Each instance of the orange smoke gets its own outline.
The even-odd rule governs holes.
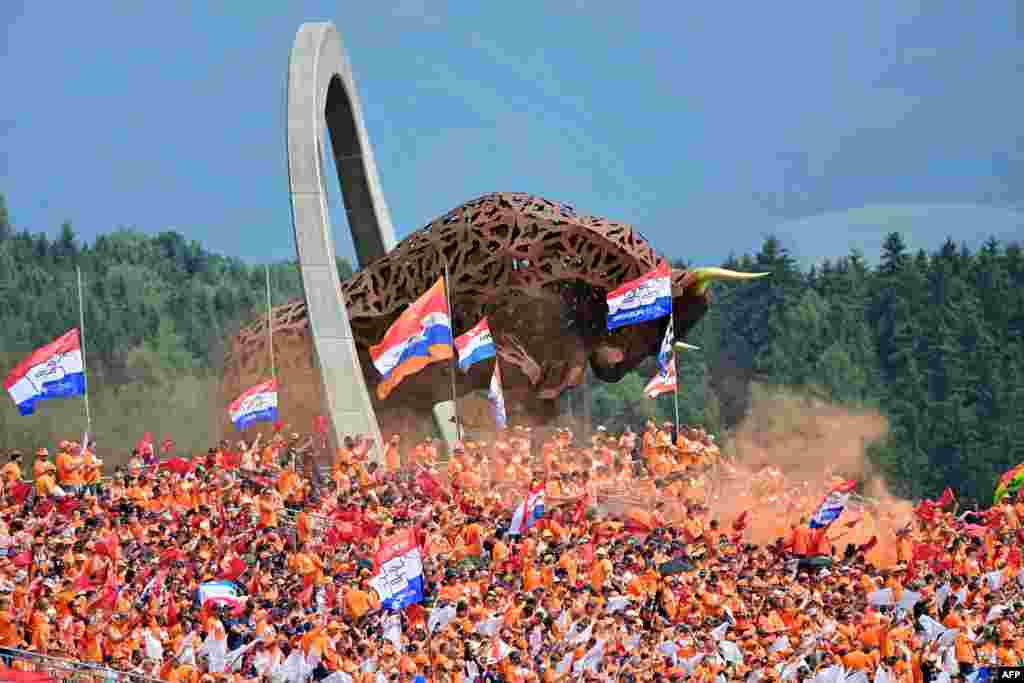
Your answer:
[[[830,489],[841,480],[854,479],[863,483],[862,491],[869,504],[852,503],[828,532],[840,554],[848,543],[864,544],[877,534],[880,543],[869,553],[869,559],[880,566],[895,563],[894,531],[905,524],[912,516],[912,506],[890,494],[884,481],[866,456],[867,445],[885,437],[889,428],[886,419],[875,411],[845,408],[810,396],[755,386],[748,415],[723,446],[724,453],[735,457],[738,464],[720,480],[710,505],[712,513],[727,527],[746,510],[751,510],[745,536],[752,543],[766,544],[786,535],[790,526],[810,517]]]

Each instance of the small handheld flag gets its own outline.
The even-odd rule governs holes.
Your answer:
[[[521,504],[515,509],[508,533],[515,536],[521,535],[530,529],[537,520],[545,515],[546,494],[544,486],[540,485],[528,494]]]
[[[262,421],[275,422],[278,418],[278,385],[276,380],[271,380],[257,385],[251,388],[238,397],[229,407],[229,414],[236,430],[242,431],[248,428],[251,424]]]
[[[4,386],[16,404],[21,415],[33,415],[37,401],[85,395],[86,383],[79,330],[75,328],[49,344],[37,350],[15,367],[5,379]]]
[[[485,316],[471,329],[455,339],[455,345],[459,358],[459,369],[466,372],[473,364],[496,356],[496,347],[489,328],[488,320]]]
[[[827,528],[840,517],[850,497],[850,493],[855,489],[858,482],[851,480],[835,487],[824,500],[810,521],[810,528],[815,529]]]
[[[622,285],[607,295],[608,315],[608,330],[655,319],[672,314],[671,270],[667,261],[663,261],[655,270]]]

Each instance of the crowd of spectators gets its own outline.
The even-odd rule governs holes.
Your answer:
[[[328,680],[332,683],[523,681],[815,681],[884,680],[911,683],[972,679],[980,665],[1019,665],[1024,654],[1020,500],[962,517],[952,496],[926,502],[866,543],[844,543],[835,526],[814,530],[807,523],[829,488],[808,492],[780,520],[777,542],[756,544],[749,536],[752,511],[722,517],[713,502],[733,466],[704,431],[649,423],[642,432],[612,436],[602,428],[582,442],[565,429],[545,439],[520,426],[489,441],[465,440],[444,457],[440,442],[405,443],[395,434],[376,463],[366,439],[348,439],[330,455],[317,435],[306,438],[277,429],[266,438],[222,444],[196,457],[137,452],[106,479],[94,446],[69,441],[38,450],[32,463],[15,451],[0,471],[0,660],[17,671],[33,652],[179,683]],[[395,613],[383,608],[372,586],[376,552],[389,537],[406,529],[415,533],[423,560],[424,599]],[[545,513],[521,535],[509,533],[514,508],[541,485],[546,493]],[[233,597],[202,600],[200,587],[215,580],[237,588]],[[747,484],[777,490],[788,485],[780,473],[767,471]],[[878,545],[895,547],[895,563],[873,560]]]

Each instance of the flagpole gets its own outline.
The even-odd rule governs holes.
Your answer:
[[[670,326],[672,327],[673,335],[671,348],[672,356],[672,361],[676,376],[673,394],[674,400],[675,422],[675,437],[674,441],[678,442],[680,429],[679,420],[679,407],[678,398],[679,378],[680,374],[679,370],[678,361],[675,345],[674,314],[674,300],[670,295]],[[673,442],[673,447],[677,444]]]
[[[448,262],[445,254],[438,249],[438,253],[441,257],[443,265],[445,296],[450,328],[452,336],[452,356],[450,362],[450,373],[451,391],[454,414],[456,426],[456,436],[457,440],[461,441],[463,437],[459,410],[456,392],[456,374],[455,370],[457,361],[457,352],[454,346],[454,322],[452,312],[449,278]]]
[[[79,331],[80,339],[80,350],[82,361],[83,380],[84,390],[83,396],[85,412],[87,424],[87,432],[91,434],[91,415],[88,390],[88,380],[86,366],[86,352],[84,322],[84,301],[82,280],[82,276],[80,267],[76,265],[76,273],[79,303],[80,323]]]
[[[272,306],[271,293],[269,264],[265,265],[266,287],[267,313],[269,355],[271,367],[272,380],[276,380],[276,367],[274,350],[273,345],[273,329]]]

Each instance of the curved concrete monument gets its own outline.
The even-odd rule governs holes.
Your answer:
[[[365,384],[337,271],[335,246],[331,227],[322,153],[327,132],[360,268],[388,253],[395,245],[394,229],[382,193],[349,62],[335,27],[329,23],[306,23],[299,28],[289,58],[287,97],[289,184],[293,225],[312,339],[320,372],[325,413],[329,415],[336,444],[344,434],[370,434],[381,445],[381,434]]]
[[[454,439],[452,385],[447,364],[434,363],[406,380],[384,401],[366,389],[380,380],[368,352],[407,305],[420,296],[449,264],[453,332],[460,335],[486,315],[498,349],[508,413],[517,424],[546,425],[557,416],[557,398],[567,389],[579,385],[588,365],[600,381],[615,382],[659,351],[668,321],[662,318],[608,332],[606,293],[656,266],[662,257],[633,226],[577,212],[572,206],[523,193],[493,193],[465,203],[395,244],[394,232],[382,194],[348,62],[333,24],[320,23],[301,26],[290,56],[288,91],[288,151],[292,212],[305,299],[280,306],[237,335],[225,367],[224,389],[232,397],[265,375],[267,325],[273,320],[275,355],[282,380],[281,399],[291,419],[300,424],[325,411],[330,417],[335,441],[347,434],[370,434],[382,444],[377,414],[389,431],[415,438],[433,435],[438,426],[450,444]],[[711,305],[709,285],[716,280],[746,280],[758,276],[711,267],[672,272],[675,335],[681,340]],[[347,282],[339,282],[324,179],[323,148],[328,133],[360,270]],[[494,431],[494,421],[482,392],[487,388],[496,361],[487,361],[458,374],[454,383],[466,424],[477,435]]]

